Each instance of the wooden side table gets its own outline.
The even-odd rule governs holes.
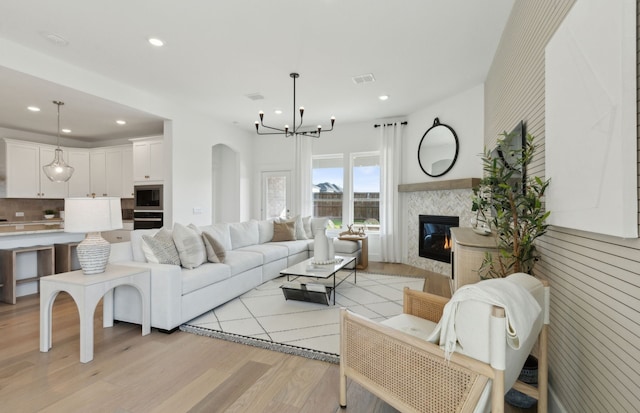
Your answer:
[[[70,271],[79,270],[80,266],[77,257],[77,247],[80,242],[69,242],[65,243],[58,243],[54,244],[55,252],[55,272],[56,274]]]
[[[356,267],[357,269],[364,270],[368,267],[368,235],[360,236],[350,236],[341,236],[337,239],[352,241],[361,243],[361,257]]]
[[[2,290],[1,301],[11,304],[16,304],[16,285],[18,284],[36,281],[41,277],[54,274],[54,247],[50,245],[38,246],[22,247],[0,250],[0,273],[4,275],[4,282],[0,282],[3,285]],[[18,278],[17,263],[19,254],[27,253],[29,252],[35,252],[37,257],[37,269],[35,274],[26,278]]]
[[[59,292],[64,291],[70,294],[76,303],[80,318],[80,361],[85,364],[93,359],[93,325],[95,308],[103,296],[103,328],[113,327],[113,292],[115,287],[123,285],[130,285],[136,288],[141,295],[142,311],[142,335],[150,334],[150,271],[144,268],[113,265],[108,265],[106,271],[100,274],[86,275],[80,270],[40,278],[40,352],[48,352],[52,345],[52,310],[53,304]]]

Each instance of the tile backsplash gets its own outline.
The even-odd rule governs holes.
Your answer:
[[[64,199],[40,199],[4,198],[0,198],[0,219],[5,219],[8,221],[35,221],[44,219],[44,211],[48,209],[56,211],[56,218],[60,217],[58,212],[64,209]],[[123,219],[132,219],[132,215],[134,199],[121,199],[123,214]],[[17,212],[21,212],[25,215],[20,217],[15,216]]]

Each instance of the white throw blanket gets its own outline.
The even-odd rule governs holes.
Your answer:
[[[448,360],[451,354],[455,351],[457,340],[455,321],[459,302],[473,300],[505,308],[505,326],[507,333],[507,343],[514,349],[519,349],[520,343],[526,341],[541,311],[541,307],[527,289],[516,283],[512,282],[507,278],[486,280],[473,284],[465,285],[458,289],[444,308],[442,318],[431,337],[436,337],[439,332],[439,344],[445,351],[445,356]]]

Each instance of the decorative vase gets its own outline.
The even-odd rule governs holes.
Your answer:
[[[328,237],[327,241],[328,245],[328,260],[333,260],[335,259],[335,255],[334,238],[332,237]]]
[[[314,240],[314,262],[319,263],[326,262],[329,258],[329,247],[328,240],[326,234],[325,229],[317,230]]]

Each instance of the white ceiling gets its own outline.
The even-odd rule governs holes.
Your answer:
[[[336,125],[405,115],[484,81],[514,0],[240,0],[230,1],[120,0],[100,1],[1,0],[0,5],[0,37],[169,100],[185,103],[224,122],[253,131],[258,110],[265,110],[265,123],[279,126],[290,124],[293,109],[291,72],[301,73],[297,83],[297,105],[305,106],[305,124],[328,126],[331,114],[337,118]],[[0,127],[50,134],[55,134],[55,106],[51,100],[63,100],[62,126],[73,130],[69,137],[91,140],[153,135],[162,132],[162,118],[1,67],[3,58],[0,52]],[[373,73],[376,82],[356,85],[352,76]],[[53,33],[68,41],[68,45],[61,46],[47,39],[42,33]],[[165,47],[155,49],[146,42],[152,36],[165,40]],[[33,113],[26,110],[27,105],[41,106],[42,112]],[[263,94],[264,100],[252,101],[246,95]],[[115,125],[116,118],[128,120],[125,126]],[[387,101],[379,101],[378,95],[390,95]],[[274,115],[274,109],[283,109],[284,115]]]

